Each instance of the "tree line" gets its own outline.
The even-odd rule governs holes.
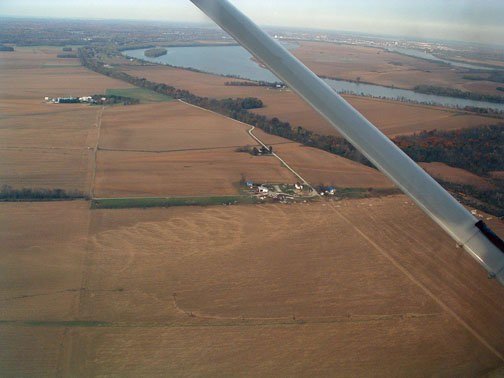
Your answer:
[[[62,54],[57,54],[57,58],[78,58],[77,54],[71,53],[60,53]]]
[[[465,169],[478,175],[485,175],[492,171],[504,170],[504,123],[497,125],[477,127],[450,131],[424,131],[417,134],[396,137],[392,140],[415,161],[424,162],[442,162],[454,167]]]
[[[432,94],[442,96],[447,96],[459,98],[467,99],[475,101],[483,101],[495,103],[504,103],[504,96],[484,94],[462,91],[458,89],[437,86],[427,85],[418,85],[414,87],[414,91],[419,93],[428,94]]]
[[[263,87],[276,88],[285,87],[285,84],[281,82],[275,82],[255,81],[226,81],[225,84],[227,86],[250,86]]]
[[[135,105],[140,103],[140,100],[138,98],[134,98],[125,96],[115,95],[104,95],[96,94],[91,96],[93,99],[95,104],[100,105],[108,105],[119,104],[121,103],[125,105]]]
[[[57,188],[55,189],[35,189],[29,188],[15,189],[8,185],[3,185],[0,190],[0,200],[7,201],[34,200],[62,200],[86,198],[82,192],[76,191],[70,191],[68,192],[62,189]]]

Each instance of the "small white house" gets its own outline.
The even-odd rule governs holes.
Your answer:
[[[261,186],[258,187],[259,193],[268,193],[269,191],[269,189],[268,188],[261,185]]]

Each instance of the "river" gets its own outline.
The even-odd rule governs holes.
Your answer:
[[[395,48],[386,49],[390,52],[394,52],[409,56],[433,61],[442,62],[454,66],[472,69],[485,70],[496,70],[493,68],[477,65],[447,60],[445,59],[439,58],[429,53],[422,51],[414,49],[401,48],[393,47]]]
[[[275,82],[280,80],[268,70],[260,66],[252,60],[250,53],[240,46],[201,46],[179,47],[168,47],[166,55],[151,58],[144,55],[145,49],[127,50],[122,53],[126,56],[161,64],[194,69],[205,72],[221,75],[238,77],[258,81]],[[340,80],[324,79],[329,85],[339,93],[352,94],[434,105],[453,108],[462,108],[469,106],[491,109],[504,112],[504,104],[499,104],[482,101],[474,101],[466,99],[417,93],[414,91]],[[295,48],[295,44],[285,44],[288,49]]]

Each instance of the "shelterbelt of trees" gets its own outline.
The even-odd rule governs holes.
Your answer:
[[[35,201],[65,200],[87,198],[82,192],[76,191],[67,191],[58,188],[54,189],[47,189],[43,188],[37,189],[27,188],[15,189],[8,185],[3,185],[0,189],[0,201],[22,201],[37,200]]]

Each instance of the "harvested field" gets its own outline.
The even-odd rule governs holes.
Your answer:
[[[0,148],[11,148],[15,147],[24,148],[61,148],[86,149],[86,143],[89,133],[94,131],[97,116],[97,112],[101,111],[101,107],[84,106],[79,104],[75,106],[70,105],[67,109],[66,105],[44,104],[48,111],[37,113],[29,113],[17,115],[6,116],[4,119],[0,118]]]
[[[97,134],[96,122],[99,117],[100,108],[79,105],[60,108],[56,105],[43,104],[44,111],[29,113],[30,107],[25,108],[25,114],[13,114],[0,118],[0,182],[16,188],[58,188],[66,190],[77,190],[87,194],[89,187],[89,166],[92,155],[89,147],[96,142]],[[52,107],[52,111],[47,110]]]
[[[385,188],[391,188],[396,186],[390,180],[377,170],[344,158],[321,150],[296,144],[275,145],[275,152],[291,166],[296,171],[304,178],[313,185],[322,184],[336,187]]]
[[[97,170],[94,193],[96,197],[137,196],[188,196],[211,195],[230,195],[239,194],[234,184],[240,181],[242,175],[248,180],[260,182],[296,182],[295,176],[282,166],[280,162],[272,156],[253,156],[248,153],[238,152],[233,149],[183,151],[162,153],[150,153],[103,151],[98,152]]]
[[[248,133],[249,127],[222,116],[176,101],[167,103],[139,105],[135,106],[107,108],[104,112],[100,140],[100,148],[124,150],[165,151],[191,149],[228,148],[257,144]]]
[[[449,166],[443,163],[437,162],[427,163],[423,162],[418,164],[432,176],[445,181],[467,185],[471,185],[483,190],[494,188],[492,184],[484,178],[463,169]]]
[[[434,129],[441,130],[448,130],[479,126],[499,123],[502,120],[474,115],[456,110],[431,106],[357,96],[345,95],[346,100],[385,134],[390,137]],[[275,97],[274,101],[266,103],[266,107],[252,111],[271,118],[275,117],[288,122],[294,127],[302,126],[314,132],[324,135],[337,135],[336,131],[321,117],[294,93],[285,93],[284,95]]]
[[[30,188],[35,189],[42,188],[51,189],[58,188],[66,190],[77,190],[84,193],[88,193],[89,184],[88,169],[88,165],[91,158],[91,151],[80,149],[10,149],[0,149],[0,181],[1,185],[9,185],[16,189],[25,188]]]
[[[81,284],[81,273],[87,237],[90,212],[88,201],[73,201],[69,202],[0,203],[0,238],[2,242],[0,248],[1,257],[0,270],[0,320],[16,319],[21,320],[72,320],[75,316]]]
[[[0,204],[0,214],[10,214],[8,225],[2,217],[3,246],[0,266],[3,274],[0,334],[5,347],[0,354],[1,372],[6,375],[60,375],[181,376],[275,376],[279,370],[290,376],[403,376],[479,376],[503,364],[498,355],[504,353],[502,314],[504,310],[503,288],[488,278],[482,269],[403,195],[384,198],[313,204],[118,210],[86,210],[82,201],[67,203],[26,203]],[[503,236],[503,224],[494,219],[487,223]],[[30,352],[33,344],[45,346]],[[19,276],[19,266],[29,269]],[[45,225],[35,220],[44,215]],[[373,244],[361,236],[371,236]]]
[[[405,103],[394,101],[368,98],[356,96],[346,96],[347,101],[359,111],[386,135],[390,137],[418,132],[426,130],[451,130],[499,123],[502,120],[487,117],[479,116],[457,110],[438,107]]]

